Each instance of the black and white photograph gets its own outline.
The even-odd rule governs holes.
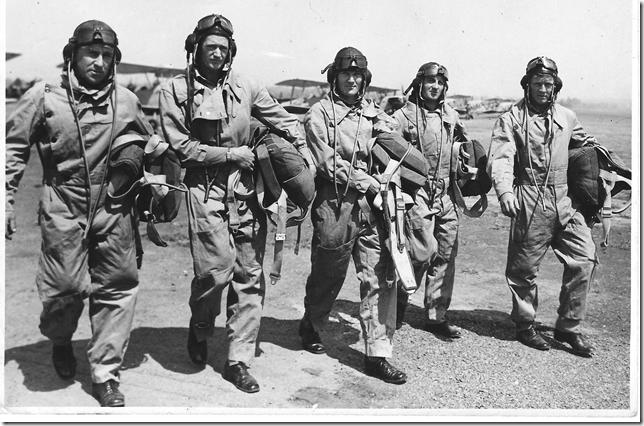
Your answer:
[[[2,136],[5,170],[3,325],[4,361],[0,421],[12,422],[91,422],[641,422],[640,150],[641,144],[641,3],[633,0],[352,0],[128,0],[7,0],[2,8],[4,27],[4,132]]]

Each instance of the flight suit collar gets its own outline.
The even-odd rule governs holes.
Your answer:
[[[403,113],[409,121],[415,122],[416,118],[416,111],[418,107],[419,109],[420,115],[428,113],[435,113],[440,114],[442,121],[447,124],[454,125],[456,121],[454,114],[450,114],[450,106],[441,101],[439,108],[431,111],[421,107],[414,103],[415,102],[408,101],[403,108]]]
[[[226,78],[223,83],[223,89],[232,93],[239,103],[241,100],[241,92],[242,86],[236,73],[231,70]],[[194,85],[194,89],[195,93],[203,92],[207,86],[209,89],[215,85],[200,74],[197,68],[194,68],[195,76]]]
[[[70,88],[70,83],[76,97],[78,96],[76,100],[81,103],[84,102],[88,102],[96,106],[101,106],[106,105],[109,101],[109,95],[113,86],[113,80],[111,77],[105,86],[99,89],[90,89],[80,84],[80,83],[72,70],[71,75],[64,71],[61,75],[61,86],[66,89]]]
[[[566,116],[562,110],[560,105],[555,103],[552,109],[552,119],[554,123],[558,126],[560,130],[564,128],[566,123]],[[515,118],[518,123],[523,123],[525,111],[525,99],[522,99],[514,105],[511,109],[511,113]]]
[[[353,111],[357,111],[362,110],[362,116],[371,119],[375,118],[379,112],[376,106],[370,101],[363,98],[358,106],[349,106],[340,99],[336,98],[332,106],[330,98],[323,98],[322,105],[332,119],[334,114],[333,109],[335,109],[335,121],[339,124],[347,115]]]

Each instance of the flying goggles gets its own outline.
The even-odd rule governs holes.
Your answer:
[[[69,40],[69,43],[77,45],[85,45],[95,43],[100,43],[116,47],[118,44],[118,40],[115,32],[110,28],[98,24],[91,26],[84,26],[77,29],[74,34]]]
[[[533,59],[528,62],[526,69],[526,74],[530,74],[539,71],[544,71],[551,74],[556,75],[558,74],[557,64],[551,59],[544,56],[540,56]]]
[[[199,20],[195,29],[195,33],[201,33],[214,28],[219,28],[228,36],[233,36],[233,27],[230,21],[222,15],[213,14],[202,18]]]

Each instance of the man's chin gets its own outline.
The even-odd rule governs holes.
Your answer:
[[[107,84],[108,80],[107,76],[105,76],[101,78],[79,78],[79,83],[83,86],[90,89],[99,89],[103,88]]]

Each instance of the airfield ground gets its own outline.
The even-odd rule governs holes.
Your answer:
[[[585,332],[598,349],[595,358],[574,357],[565,346],[552,340],[562,270],[555,256],[550,252],[541,264],[538,320],[553,349],[542,353],[515,342],[513,325],[508,316],[512,301],[503,276],[509,220],[500,214],[496,197],[491,193],[489,210],[479,219],[464,218],[460,233],[460,252],[457,260],[456,283],[449,319],[463,330],[463,338],[450,342],[423,331],[422,293],[413,295],[403,328],[396,333],[393,363],[406,371],[410,379],[404,386],[389,385],[362,373],[363,348],[358,320],[358,286],[353,267],[338,298],[327,330],[322,336],[328,347],[328,355],[314,355],[301,350],[296,328],[303,311],[304,284],[309,271],[310,222],[305,225],[300,256],[286,249],[282,280],[275,286],[268,285],[258,348],[251,372],[260,381],[261,392],[250,395],[238,391],[221,377],[225,354],[224,315],[217,319],[215,337],[209,343],[210,361],[201,371],[190,362],[185,349],[189,311],[187,303],[192,270],[187,238],[185,210],[173,224],[162,225],[160,231],[171,246],[159,249],[144,238],[145,259],[140,274],[140,291],[131,339],[122,373],[122,388],[129,406],[122,412],[188,414],[216,412],[242,415],[275,408],[274,414],[348,414],[392,415],[375,409],[397,409],[398,421],[412,415],[434,416],[451,415],[547,415],[628,416],[636,394],[631,394],[631,377],[636,391],[639,379],[632,375],[632,365],[639,365],[639,346],[631,360],[631,342],[639,344],[639,322],[631,328],[631,311],[639,312],[639,300],[632,306],[632,294],[640,282],[631,282],[631,244],[639,246],[639,236],[631,233],[630,215],[614,219],[610,248],[598,248],[601,264],[590,291]],[[5,336],[4,407],[9,413],[100,412],[91,394],[89,368],[83,352],[91,333],[85,312],[73,344],[79,364],[77,378],[66,382],[57,377],[50,362],[50,345],[38,331],[39,302],[34,283],[40,239],[36,213],[41,167],[34,155],[23,181],[17,201],[19,234],[5,244]],[[472,136],[487,144],[494,119],[482,118],[465,122]],[[593,232],[598,242],[602,230],[598,225]],[[273,251],[268,245],[267,266]]]

